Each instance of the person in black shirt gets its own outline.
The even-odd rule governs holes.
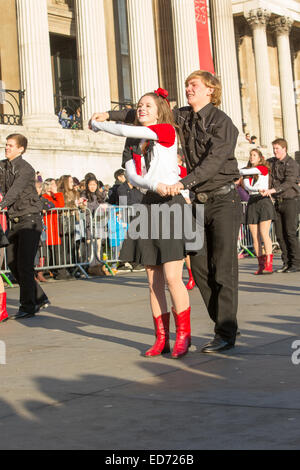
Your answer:
[[[119,205],[125,205],[130,206],[134,204],[141,204],[142,202],[143,197],[143,193],[133,186],[130,182],[126,180],[125,182],[118,186],[117,191]]]
[[[300,193],[300,189],[298,185],[299,171],[299,165],[294,159],[287,154],[287,143],[285,139],[279,138],[272,142],[275,157],[268,160],[271,166],[272,188],[262,192],[262,196],[272,196],[275,200],[276,217],[275,222],[275,231],[278,242],[282,252],[282,256],[283,266],[276,272],[283,273],[291,273],[300,271],[300,250],[297,235],[298,216],[297,199]]]
[[[119,203],[118,189],[120,185],[126,182],[125,172],[124,169],[118,169],[114,174],[115,182],[111,189],[109,190],[108,197],[108,203],[112,205],[118,205]]]
[[[27,147],[27,138],[20,134],[12,134],[7,137],[5,151],[6,160],[0,161],[0,186],[3,192],[3,199],[0,204],[0,210],[7,208],[10,225],[8,236],[9,244],[7,248],[7,263],[13,275],[20,287],[20,305],[19,310],[15,315],[11,315],[9,319],[18,319],[33,316],[42,308],[48,306],[49,300],[40,286],[35,280],[34,261],[42,231],[41,202],[35,186],[35,172],[31,165],[21,158]]]
[[[218,108],[221,101],[221,85],[217,77],[207,71],[195,71],[186,79],[186,94],[189,106],[173,110],[180,134],[187,167],[188,175],[175,185],[169,186],[167,194],[172,196],[187,188],[195,193],[195,204],[204,204],[204,215],[205,241],[203,250],[197,256],[191,256],[191,263],[194,279],[200,291],[211,318],[215,324],[215,335],[212,341],[205,345],[201,351],[206,353],[217,352],[232,348],[235,344],[237,328],[238,286],[238,270],[237,247],[238,234],[242,217],[241,202],[236,190],[234,180],[240,177],[235,153],[238,131],[228,116]],[[95,113],[92,119],[102,121],[109,119],[126,122],[134,122],[135,110],[125,110],[123,111],[110,111],[106,113]]]
[[[205,240],[204,248],[200,254],[191,258],[192,270],[195,281],[199,288],[210,316],[215,324],[215,338],[202,348],[202,353],[218,352],[234,347],[237,330],[238,282],[237,242],[242,213],[240,199],[237,193],[234,181],[239,175],[237,162],[234,154],[238,135],[238,131],[228,116],[217,107],[221,101],[221,83],[214,75],[205,71],[195,71],[186,80],[186,94],[189,107],[183,108],[176,111],[178,123],[183,135],[183,147],[187,162],[188,175],[175,185],[169,188],[168,194],[176,194],[183,189],[188,189],[195,192],[195,199],[196,203],[204,204],[204,218]]]

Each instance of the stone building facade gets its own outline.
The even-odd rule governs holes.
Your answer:
[[[12,132],[23,132],[29,139],[27,158],[45,177],[69,174],[82,178],[88,171],[94,171],[103,182],[112,183],[114,171],[120,166],[124,139],[102,134],[93,134],[87,128],[88,119],[93,112],[136,103],[142,94],[159,86],[168,89],[172,104],[180,106],[185,105],[184,80],[191,71],[201,68],[196,21],[208,21],[210,42],[215,71],[222,81],[223,87],[222,109],[230,115],[240,131],[237,156],[242,165],[248,158],[250,148],[244,136],[246,132],[256,136],[266,156],[271,154],[271,141],[276,137],[286,137],[292,155],[299,149],[300,93],[300,0],[120,0],[0,0],[1,15],[0,22],[0,78],[6,90],[20,90],[19,94],[0,91],[0,149],[4,147],[5,137]],[[64,107],[73,120],[68,119],[66,129],[58,121],[58,114]],[[18,116],[22,102],[22,125],[18,127]],[[80,119],[74,119],[76,109],[80,109]]]

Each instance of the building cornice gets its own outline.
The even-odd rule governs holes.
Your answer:
[[[48,5],[48,14],[49,28],[49,32],[57,34],[69,35],[74,37],[76,36],[75,17],[74,11],[69,9],[66,5],[60,5],[54,6]]]
[[[292,19],[296,23],[300,26],[300,1],[298,0],[238,0],[232,0],[232,9],[234,15],[247,15],[250,10],[261,9],[265,9],[270,11],[272,15],[284,16]]]

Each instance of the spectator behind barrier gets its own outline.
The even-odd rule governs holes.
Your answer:
[[[108,196],[108,200],[109,204],[114,205],[118,205],[119,203],[118,193],[117,192],[118,188],[122,183],[126,182],[125,173],[124,169],[119,169],[114,173],[115,183],[109,191]]]
[[[143,193],[133,186],[130,182],[126,181],[118,185],[116,190],[118,203],[120,205],[127,205],[129,206],[135,204],[140,204],[142,201],[143,197]]]
[[[90,244],[92,239],[91,230],[92,226],[91,215],[94,221],[96,213],[97,215],[97,220],[94,228],[95,232],[97,256],[99,262],[95,257],[92,265],[98,265],[101,258],[101,247],[102,243],[101,236],[101,229],[100,225],[101,217],[101,210],[97,210],[101,204],[105,202],[105,192],[100,192],[99,188],[98,181],[95,177],[91,176],[86,181],[86,186],[85,191],[81,192],[81,196],[86,202],[88,210],[86,217],[86,236],[88,244]],[[90,253],[89,256],[90,259]]]
[[[128,224],[123,221],[120,213],[120,209],[112,207],[110,211],[110,214],[107,226],[108,230],[108,234],[109,242],[110,247],[112,256],[114,259],[118,259],[121,247],[123,242],[125,238],[125,234],[128,228]]]
[[[45,263],[45,258],[44,254],[46,250],[46,244],[45,244],[47,236],[47,226],[43,219],[43,228],[40,239],[37,253],[35,259],[35,266],[39,268],[40,267],[44,267]],[[53,203],[47,200],[42,197],[42,191],[43,185],[40,181],[36,181],[36,189],[41,201],[42,209],[42,213],[45,214],[49,210],[55,207]],[[44,276],[42,271],[36,271],[36,280],[42,282],[47,282],[47,280]]]
[[[47,227],[47,234],[46,245],[49,246],[57,245],[61,245],[61,240],[59,236],[58,221],[58,214],[56,211],[52,211],[44,215],[44,222]],[[42,189],[42,197],[47,200],[53,203],[53,207],[59,208],[63,208],[65,204],[64,201],[64,197],[62,192],[58,192],[56,183],[55,179],[49,178],[45,180]]]
[[[99,180],[98,183],[99,190],[103,197],[104,202],[106,202],[107,198],[108,191],[105,186],[101,180]]]
[[[44,222],[47,226],[47,230],[46,232],[47,236],[46,240],[48,265],[58,265],[62,264],[61,253],[61,242],[59,226],[59,215],[57,211],[52,211],[44,215]],[[63,208],[65,204],[64,204],[63,192],[58,192],[57,187],[56,180],[52,178],[47,178],[44,183],[42,190],[42,196],[47,200],[52,202],[56,208]],[[65,267],[61,269],[55,269],[51,271],[55,279],[59,280],[71,278]]]
[[[70,211],[66,211],[60,218],[60,236],[64,238],[64,246],[66,251],[62,253],[63,257],[62,262],[65,264],[74,264],[74,263],[78,254],[78,244],[76,244],[75,230],[77,225],[79,224],[79,216],[77,208],[84,208],[84,202],[82,198],[81,199],[78,191],[74,190],[74,183],[71,175],[63,175],[59,180],[58,187],[58,191],[63,193],[66,208],[70,209]]]

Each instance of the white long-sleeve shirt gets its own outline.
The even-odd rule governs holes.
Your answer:
[[[94,132],[101,130],[110,133],[114,135],[138,139],[141,139],[141,143],[151,140],[155,142],[152,150],[150,167],[147,172],[144,157],[141,157],[141,174],[138,174],[135,162],[133,158],[125,163],[126,174],[129,181],[133,186],[145,189],[149,189],[155,192],[158,183],[162,183],[172,185],[178,182],[180,178],[178,174],[177,153],[177,139],[175,130],[173,126],[169,124],[159,124],[147,127],[145,126],[132,126],[111,122],[102,122],[92,121],[91,125]]]
[[[247,191],[250,195],[255,195],[259,194],[259,191],[269,189],[269,173],[268,168],[262,165],[258,165],[257,167],[249,168],[245,168],[240,170],[240,174],[243,176],[252,175],[259,175],[256,183],[252,177],[244,179],[244,186]]]

